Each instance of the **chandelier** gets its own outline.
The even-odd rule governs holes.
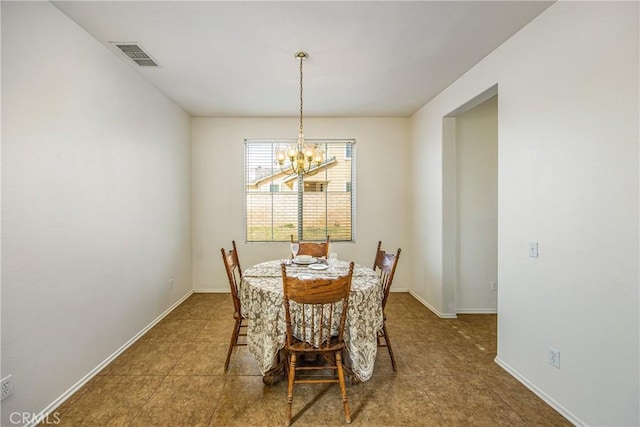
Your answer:
[[[307,144],[304,139],[303,122],[303,60],[310,56],[305,52],[297,52],[294,57],[299,60],[300,80],[300,108],[299,131],[297,143],[288,145],[284,148],[280,147],[275,152],[276,159],[282,172],[290,176],[296,174],[299,176],[306,175],[314,175],[318,172],[324,156],[323,150],[319,148],[317,144]]]

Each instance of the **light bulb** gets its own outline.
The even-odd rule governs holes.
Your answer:
[[[314,158],[315,152],[315,151],[312,146],[307,146],[305,149],[305,154],[307,158],[308,159],[310,160]]]
[[[290,147],[289,145],[287,152],[287,156],[292,159],[296,157],[297,151],[296,153],[296,149],[292,144]]]

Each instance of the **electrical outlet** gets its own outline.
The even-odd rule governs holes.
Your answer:
[[[495,281],[491,281],[490,284],[490,289],[495,291],[496,289],[497,291],[497,282]]]
[[[173,289],[174,281],[175,280],[171,277],[169,280],[169,288],[172,289]]]
[[[560,369],[560,351],[549,347],[549,364],[559,369]]]
[[[0,388],[1,392],[1,400],[3,400],[13,394],[14,390],[14,386],[12,377],[13,376],[9,375],[8,376],[1,380]]]

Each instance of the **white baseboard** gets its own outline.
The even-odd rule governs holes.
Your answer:
[[[70,397],[95,376],[110,363],[121,354],[160,321],[191,295],[194,291],[190,291],[159,316],[134,336],[107,358],[66,391],[49,405],[37,416],[33,417],[31,422],[25,425],[27,427],[32,427],[36,425],[41,421],[46,419],[61,405]]]
[[[497,314],[497,309],[477,308],[467,308],[465,309],[458,309],[456,310],[457,314]]]
[[[508,364],[496,356],[494,360],[495,362],[535,394],[543,400],[550,406],[558,412],[570,422],[577,426],[586,426],[587,424],[581,420],[535,385]]]
[[[456,313],[441,313],[427,302],[417,295],[412,291],[409,291],[410,294],[429,309],[433,312],[439,317],[447,319],[453,319],[457,318],[457,317]]]
[[[395,292],[399,292],[397,293],[403,292],[401,293],[406,293],[410,292],[409,289],[405,288],[398,288],[392,287],[390,290],[390,292],[394,293]]]

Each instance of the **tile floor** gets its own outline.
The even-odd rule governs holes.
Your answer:
[[[252,356],[245,347],[237,347],[232,357],[229,372],[225,375],[223,367],[232,326],[232,303],[229,294],[194,294],[57,409],[61,425],[204,426],[284,426],[286,402],[286,382],[266,387]],[[388,325],[398,365],[398,373],[393,373],[386,348],[379,350],[373,379],[347,388],[352,416],[352,425],[369,426],[558,426],[571,424],[492,361],[496,351],[496,315],[460,315],[458,319],[441,320],[408,293],[392,293],[387,306]],[[298,426],[345,425],[338,385],[298,385],[294,394],[293,423]]]

